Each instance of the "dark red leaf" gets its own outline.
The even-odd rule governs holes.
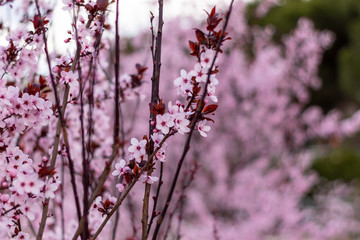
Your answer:
[[[218,107],[218,105],[214,104],[209,105],[205,106],[203,110],[202,109],[202,114],[206,115],[207,114],[213,113]]]
[[[85,6],[85,10],[86,8],[91,14],[93,12],[93,8],[90,4],[86,4]]]
[[[162,101],[162,99],[160,99],[159,103],[155,104],[156,103],[151,103],[149,104],[150,108],[150,111],[155,115],[161,114],[159,115],[161,115],[165,113],[165,105]]]
[[[138,72],[138,75],[142,75],[148,68],[139,64],[136,64],[136,68]]]
[[[105,11],[108,5],[108,0],[97,0],[96,4],[100,10]]]
[[[201,44],[205,44],[207,43],[207,39],[206,36],[201,30],[197,29],[195,31],[196,37],[200,45]]]
[[[56,173],[55,168],[51,168],[50,166],[45,166],[47,167],[43,167],[39,169],[38,174],[40,178],[48,176],[52,176]]]

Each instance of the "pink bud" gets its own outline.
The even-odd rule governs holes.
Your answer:
[[[0,200],[4,203],[8,202],[9,198],[10,200],[10,195],[8,194],[3,194],[2,196],[1,194]]]
[[[59,69],[59,67],[58,66],[54,66],[53,68],[53,72],[56,73],[58,73]]]
[[[17,175],[17,171],[11,171],[10,173],[10,177],[13,178],[15,178]]]

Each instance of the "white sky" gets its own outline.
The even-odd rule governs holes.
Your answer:
[[[150,25],[149,21],[150,11],[152,11],[156,17],[157,15],[157,0],[120,0],[120,16],[119,20],[120,24],[120,34],[123,36],[130,36],[134,35],[143,29],[149,29]],[[164,0],[164,20],[166,21],[178,15],[192,16],[196,19],[204,19],[204,14],[203,9],[210,10],[212,6],[216,5],[218,9],[227,6],[230,2],[230,0]],[[65,45],[63,41],[67,35],[65,31],[70,30],[71,19],[70,15],[61,9],[64,6],[62,0],[57,0],[57,5],[54,10],[53,21],[51,29],[55,29],[55,31],[49,32],[50,42],[55,43],[56,47],[61,49]],[[16,19],[16,15],[12,9],[7,5],[0,8],[0,21],[5,22],[10,22],[13,26],[17,23]],[[116,5],[112,3],[112,14],[109,15],[110,21],[114,18],[113,9]],[[0,36],[0,45],[5,44],[4,36]],[[250,0],[242,0],[245,1],[252,1]]]

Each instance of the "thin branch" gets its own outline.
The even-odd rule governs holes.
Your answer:
[[[121,103],[121,101],[119,105],[120,121],[120,128],[121,146],[121,151],[122,159],[125,159],[125,138],[124,121],[124,117],[122,109]],[[116,213],[113,230],[112,237],[113,240],[115,240],[116,234],[119,218],[119,211],[116,212]],[[132,201],[129,194],[129,205],[132,206],[133,206]],[[134,222],[133,224],[134,219],[132,217],[133,228],[135,231],[134,235],[135,237],[136,230],[134,227]],[[120,178],[118,183],[122,182],[122,178]],[[120,192],[118,198],[120,198],[121,194]]]
[[[154,200],[153,208],[151,217],[148,225],[147,232],[149,234],[153,221],[157,215],[156,209],[160,193],[160,190],[163,183],[163,162],[161,162],[160,165],[160,174],[159,181],[156,193]]]
[[[194,119],[191,121],[190,131],[185,143],[184,147],[183,152],[179,161],[176,171],[165,205],[157,222],[156,227],[154,231],[152,239],[155,240],[157,239],[157,235],[159,232],[160,228],[169,206],[176,186],[182,165],[184,161],[188,151],[190,147],[191,138],[195,128],[196,123],[201,113],[203,106],[204,100],[207,94],[207,88],[209,84],[210,80],[211,73],[213,68],[222,43],[225,36],[226,29],[228,24],[234,0],[232,0],[230,4],[229,9],[226,16],[224,25],[222,31],[222,35],[217,44],[215,55],[213,59],[210,67],[207,74],[207,80],[205,85],[204,90],[195,113]]]
[[[16,205],[11,208],[7,210],[2,213],[1,212],[1,216],[5,216],[5,215],[13,210],[17,209],[17,208],[21,206],[18,204]]]
[[[62,240],[65,240],[65,226],[64,209],[64,183],[65,179],[64,175],[65,167],[64,160],[62,157],[61,174],[61,184],[62,182],[61,189],[61,196],[60,194],[61,200],[60,204],[61,212],[61,228]]]
[[[85,135],[84,118],[84,107],[83,92],[85,88],[85,84],[83,83],[81,63],[81,58],[79,58],[77,62],[77,68],[79,81],[80,103],[80,119],[81,137],[82,155],[83,177],[83,192],[84,190],[83,197],[83,216],[85,216],[85,221],[84,223],[85,231],[83,231],[82,239],[87,240],[89,235],[88,224],[88,209],[89,175],[89,164],[88,159],[86,156]],[[73,14],[74,22],[73,24],[75,32],[76,48],[81,51],[81,46],[79,40],[77,25],[77,17],[75,13],[75,8],[76,4],[75,0],[73,0]]]
[[[114,138],[114,144],[119,144],[119,131],[121,131],[121,140],[122,154],[123,155],[125,154],[124,149],[124,141],[125,137],[124,132],[124,124],[122,111],[121,107],[120,96],[120,90],[121,92],[119,81],[120,56],[120,47],[119,24],[119,0],[116,0],[116,8],[115,31],[115,61],[114,65],[115,75],[115,115]],[[112,239],[115,239],[116,232],[119,219],[119,212],[117,211],[113,230]],[[120,129],[120,124],[121,126],[121,130]],[[121,125],[120,123],[121,120]]]
[[[119,0],[116,0],[116,9],[115,30],[115,60],[114,64],[115,78],[115,103],[114,101],[115,107],[115,113],[114,132],[114,145],[118,145],[119,137],[119,114],[120,94],[119,74],[120,54],[120,46],[119,25]]]
[[[35,236],[36,236],[36,232],[32,223],[28,217],[27,218],[28,225],[31,231],[31,233]]]
[[[53,153],[51,163],[51,167],[54,167],[56,159],[58,143],[60,136],[60,128],[62,129],[67,155],[68,157],[70,170],[72,178],[72,183],[75,200],[78,217],[79,219],[81,215],[79,201],[77,195],[77,191],[72,160],[71,159],[70,151],[68,142],[67,137],[65,122],[63,116],[65,109],[67,101],[61,108],[60,101],[58,95],[57,88],[54,77],[52,73],[50,58],[49,56],[47,43],[46,32],[43,21],[42,22],[41,12],[39,7],[38,0],[35,0],[36,7],[37,11],[40,21],[45,48],[44,49],[47,61],[50,78],[54,93],[55,101],[59,116],[58,127],[57,125],[55,140],[53,148]],[[38,228],[37,240],[41,240],[45,227],[47,216],[48,209],[49,199],[45,199],[43,211],[39,229]],[[69,89],[68,85],[65,90],[64,96],[64,100],[67,99]]]
[[[160,74],[161,64],[161,58],[162,36],[162,30],[164,22],[163,19],[163,0],[158,0],[159,10],[159,14],[157,34],[156,41],[155,52],[154,54],[152,50],[153,57],[153,68],[152,85],[151,104],[156,104],[160,100],[159,95]],[[144,197],[143,200],[142,223],[142,240],[146,240],[148,235],[148,217],[149,199],[151,187],[151,184],[145,183]],[[150,142],[149,155],[152,154],[154,148],[154,144],[151,138],[155,125],[152,123],[156,117],[155,114],[150,111],[149,128],[149,136]],[[151,22],[152,38],[152,43],[154,45],[154,38],[152,22],[153,18],[153,14],[150,21]],[[150,176],[152,173],[153,169],[151,166],[147,174]],[[152,49],[154,48],[152,44]],[[152,166],[152,163],[149,164]]]

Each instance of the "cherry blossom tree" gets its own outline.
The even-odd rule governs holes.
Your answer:
[[[196,41],[190,41],[190,49],[196,63],[196,69],[204,75],[198,82],[194,72],[189,75],[190,88],[178,93],[186,96],[184,102],[176,101],[175,106],[168,102],[168,110],[159,95],[163,16],[163,1],[159,1],[158,27],[155,33],[153,26],[154,15],[151,16],[153,71],[150,106],[149,134],[140,139],[132,137],[126,152],[125,146],[127,142],[123,125],[125,113],[121,108],[128,100],[139,96],[139,90],[144,83],[144,74],[148,68],[139,64],[135,65],[135,74],[120,76],[120,40],[118,28],[119,1],[78,1],[64,0],[62,9],[71,13],[73,22],[68,31],[69,36],[64,38],[64,42],[73,46],[73,51],[58,56],[56,52],[50,52],[47,32],[51,27],[51,3],[46,1],[23,2],[23,24],[31,30],[22,27],[13,31],[6,38],[8,45],[1,48],[1,152],[1,196],[2,238],[27,239],[34,237],[38,239],[78,239],[96,239],[122,204],[127,195],[139,180],[145,184],[142,224],[142,239],[149,239],[148,220],[150,186],[159,179],[151,174],[157,165],[165,160],[166,140],[176,134],[187,135],[181,162],[185,160],[193,132],[197,129],[203,134],[210,129],[202,123],[216,110],[216,105],[209,104],[207,98],[213,92],[217,81],[214,75],[219,71],[216,59],[224,41],[228,40],[226,29],[232,8],[233,1],[225,15],[223,27],[219,25],[223,19],[216,11],[215,7],[208,13],[206,33],[196,28]],[[108,9],[111,4],[115,5],[115,24],[108,23]],[[167,199],[170,203],[180,172],[180,163]],[[114,63],[102,64],[110,55],[111,40],[115,50]],[[152,238],[156,240],[161,224],[158,220]],[[69,216],[75,222],[69,221],[74,227],[67,227],[65,221]],[[110,36],[112,25],[114,29],[115,40]],[[160,219],[164,218],[168,204],[164,208]],[[48,74],[38,74],[47,68]],[[117,229],[118,216],[113,232]],[[42,68],[41,58],[45,58]],[[12,4],[8,1],[0,4]],[[122,159],[116,163],[121,154]],[[118,192],[111,191],[115,187]],[[110,71],[105,68],[115,69]]]
[[[166,9],[162,0],[158,1],[159,12],[155,15],[150,13],[150,30],[132,39],[120,39],[118,26],[119,1],[93,0],[62,0],[61,9],[72,16],[72,23],[63,39],[68,51],[50,50],[49,32],[52,28],[54,2],[43,0],[30,1],[24,0],[20,6],[10,1],[0,1],[0,5],[11,5],[22,18],[17,29],[2,27],[1,32],[6,34],[6,44],[0,47],[0,239],[250,239],[346,239],[359,234],[359,224],[355,211],[354,189],[341,183],[330,183],[317,192],[314,188],[321,178],[309,168],[316,154],[314,141],[340,141],[356,133],[360,126],[359,113],[345,119],[337,109],[324,114],[319,107],[309,106],[310,90],[321,88],[321,81],[317,76],[317,69],[323,53],[335,37],[329,32],[318,32],[309,20],[301,19],[296,29],[279,44],[272,42],[272,28],[263,29],[248,26],[245,18],[245,6],[239,2],[220,11],[215,7],[203,14],[207,22],[203,24],[187,20],[197,29],[180,29],[177,21],[164,23],[163,13]],[[110,22],[109,14],[115,14],[115,22]],[[133,50],[127,52],[128,43]]]

